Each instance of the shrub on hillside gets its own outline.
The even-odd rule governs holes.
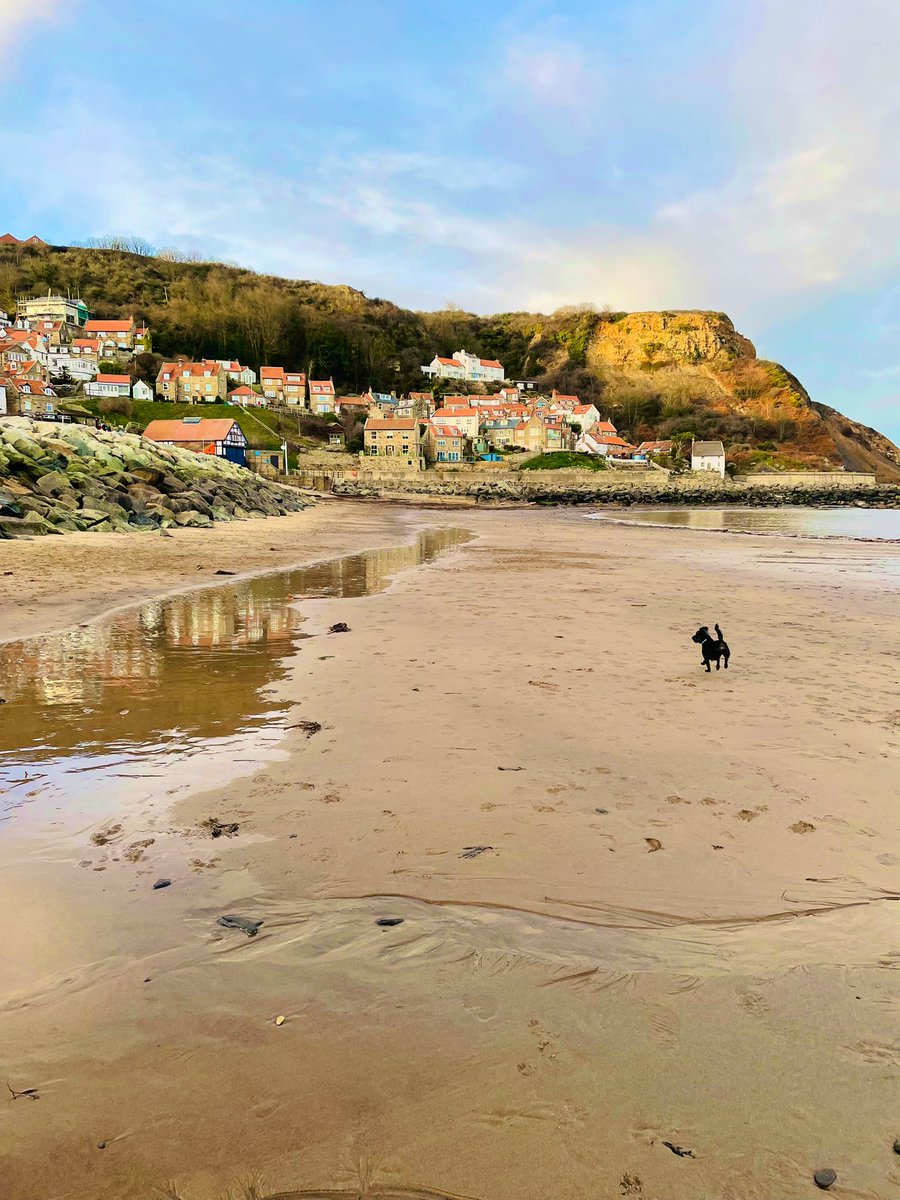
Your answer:
[[[98,411],[103,414],[109,414],[113,413],[121,415],[125,417],[131,417],[133,410],[133,406],[130,399],[123,396],[99,399],[97,406]]]

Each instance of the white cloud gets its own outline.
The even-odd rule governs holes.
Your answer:
[[[62,0],[0,0],[0,62],[10,56],[29,26],[56,17],[62,7]]]
[[[892,52],[900,40],[900,5],[894,0],[861,0],[852,8],[841,0],[759,0],[729,41],[741,48],[722,76],[729,81],[720,95],[699,91],[697,103],[717,102],[740,153],[732,170],[704,189],[673,186],[648,218],[592,219],[592,197],[575,192],[553,158],[543,179],[538,162],[520,170],[499,159],[465,157],[459,164],[433,151],[376,147],[309,160],[296,177],[267,172],[264,181],[236,155],[195,156],[176,186],[166,164],[172,149],[132,121],[104,139],[113,154],[79,133],[92,127],[91,111],[67,103],[65,126],[33,129],[55,150],[50,161],[29,155],[29,196],[33,214],[69,209],[83,213],[88,233],[133,232],[161,243],[175,243],[267,270],[354,284],[406,303],[437,304],[449,295],[470,308],[549,308],[587,298],[619,308],[708,307],[730,311],[739,322],[757,325],[842,288],[879,283],[900,265],[900,97]],[[567,129],[576,140],[600,119],[603,69],[593,69],[598,56],[560,37],[533,33],[513,39],[488,90],[502,116],[513,110],[557,139]],[[565,193],[565,227],[528,206],[528,194],[545,196],[549,186]],[[14,9],[22,29],[22,0],[0,0],[0,15]],[[50,14],[53,4],[31,0],[27,16]]]

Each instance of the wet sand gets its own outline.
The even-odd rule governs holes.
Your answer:
[[[659,1200],[786,1200],[813,1193],[812,1170],[829,1165],[839,1173],[834,1194],[886,1200],[900,1192],[896,1107],[900,873],[896,586],[880,572],[885,549],[608,526],[571,511],[439,512],[333,504],[293,517],[161,538],[76,536],[0,547],[2,636],[22,636],[94,617],[111,606],[213,580],[216,568],[253,572],[372,547],[397,547],[436,527],[473,538],[412,569],[383,557],[372,593],[302,601],[273,671],[255,665],[232,717],[219,688],[179,675],[158,706],[204,708],[220,725],[185,737],[238,740],[152,766],[151,777],[118,779],[109,765],[67,800],[68,781],[40,782],[0,826],[0,894],[5,950],[0,986],[0,1078],[41,1097],[9,1099],[0,1112],[0,1176],[4,1200],[128,1200],[159,1195],[208,1200],[227,1195],[463,1196],[491,1200],[635,1196]],[[689,634],[719,619],[734,652],[730,671],[705,675]],[[159,626],[170,653],[182,628],[206,630],[234,617],[207,604],[203,623],[174,608]],[[56,688],[92,670],[78,658],[41,669]],[[254,939],[215,924],[227,912],[265,921]],[[210,816],[240,823],[237,837],[212,839],[199,823]],[[147,725],[149,706],[126,698],[114,711]]]

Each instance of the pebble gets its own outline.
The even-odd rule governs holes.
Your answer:
[[[285,1015],[278,1015],[275,1019],[275,1025],[280,1026],[284,1024],[285,1020]]]
[[[376,919],[376,925],[383,927],[394,927],[403,923],[404,918],[388,917]]]
[[[106,1148],[107,1144],[105,1141],[102,1141],[98,1143],[98,1149],[102,1150]]]
[[[900,1155],[900,1138],[897,1138],[893,1144],[893,1149],[894,1153]]]
[[[608,815],[609,810],[603,808],[597,807],[594,811],[598,814],[604,815]]]
[[[823,1190],[827,1190],[836,1182],[837,1176],[835,1171],[831,1169],[820,1169],[814,1172],[813,1179],[816,1185]]]
[[[159,878],[152,886],[152,890],[160,890],[171,886],[171,880],[167,878]]]

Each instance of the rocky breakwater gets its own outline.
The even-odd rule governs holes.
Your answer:
[[[84,426],[41,423],[22,418],[0,419],[0,538],[92,530],[103,531],[158,530],[169,526],[204,527],[214,522],[282,514],[303,509],[311,503],[294,490],[268,481],[223,459],[178,448],[163,446],[133,434],[97,431]]]

